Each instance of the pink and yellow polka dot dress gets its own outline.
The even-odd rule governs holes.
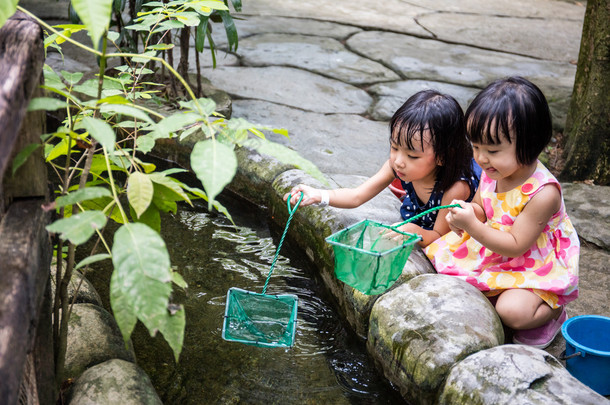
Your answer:
[[[522,256],[511,258],[494,253],[469,236],[465,231],[461,238],[455,232],[450,232],[429,245],[425,251],[438,273],[457,276],[475,286],[488,296],[494,296],[506,289],[527,288],[542,298],[551,308],[556,308],[578,298],[578,277],[580,242],[562,201],[561,209],[551,218],[534,245]],[[546,184],[554,184],[561,188],[556,179],[539,161],[536,170],[530,178],[519,187],[504,193],[495,193],[496,183],[482,172],[480,186],[480,195],[487,218],[486,224],[496,229],[509,230],[517,217],[531,198]]]

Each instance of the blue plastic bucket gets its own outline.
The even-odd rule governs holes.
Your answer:
[[[566,342],[565,357],[567,370],[575,377],[601,395],[610,395],[610,318],[596,315],[583,315],[568,319],[562,326],[562,333]]]

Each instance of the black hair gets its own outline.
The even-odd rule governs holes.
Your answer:
[[[437,168],[435,190],[440,191],[446,191],[456,182],[463,177],[469,178],[473,175],[471,166],[472,154],[472,148],[465,134],[465,124],[463,110],[454,98],[434,90],[425,90],[412,95],[394,114],[390,122],[390,141],[395,144],[413,149],[414,141],[423,146],[424,131],[429,129],[431,136],[431,143],[437,160],[440,164]]]
[[[471,142],[487,144],[498,144],[505,138],[509,143],[516,142],[516,154],[517,162],[523,165],[528,165],[535,162],[552,137],[552,123],[551,116],[547,101],[539,88],[528,80],[521,77],[515,76],[494,81],[478,94],[468,108],[465,115],[466,119],[467,134]]]

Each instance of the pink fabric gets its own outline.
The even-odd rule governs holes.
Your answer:
[[[560,210],[549,221],[547,225],[532,247],[522,256],[514,258],[501,256],[487,249],[466,233],[461,237],[453,232],[446,234],[428,246],[424,251],[435,267],[438,273],[452,275],[463,279],[489,295],[496,295],[505,289],[524,288],[531,290],[538,295],[554,309],[578,297],[578,278],[580,245],[578,237],[568,216],[563,201]],[[539,161],[536,171],[523,185],[504,193],[495,193],[496,182],[482,173],[480,185],[482,202],[487,218],[487,225],[499,230],[509,230],[517,217],[531,198],[546,184],[559,184],[555,178]]]

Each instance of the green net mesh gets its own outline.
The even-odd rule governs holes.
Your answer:
[[[298,303],[298,296],[290,294],[276,295],[260,294],[233,287],[228,290],[227,297],[224,322],[222,336],[225,340],[263,347],[291,347],[294,343]]]
[[[390,288],[402,272],[404,266],[414,246],[421,238],[417,235],[403,232],[375,221],[365,220],[333,234],[325,240],[333,246],[335,257],[335,274],[338,279],[367,295],[380,294]],[[381,233],[391,230],[404,236],[404,240],[397,240],[384,237]]]

